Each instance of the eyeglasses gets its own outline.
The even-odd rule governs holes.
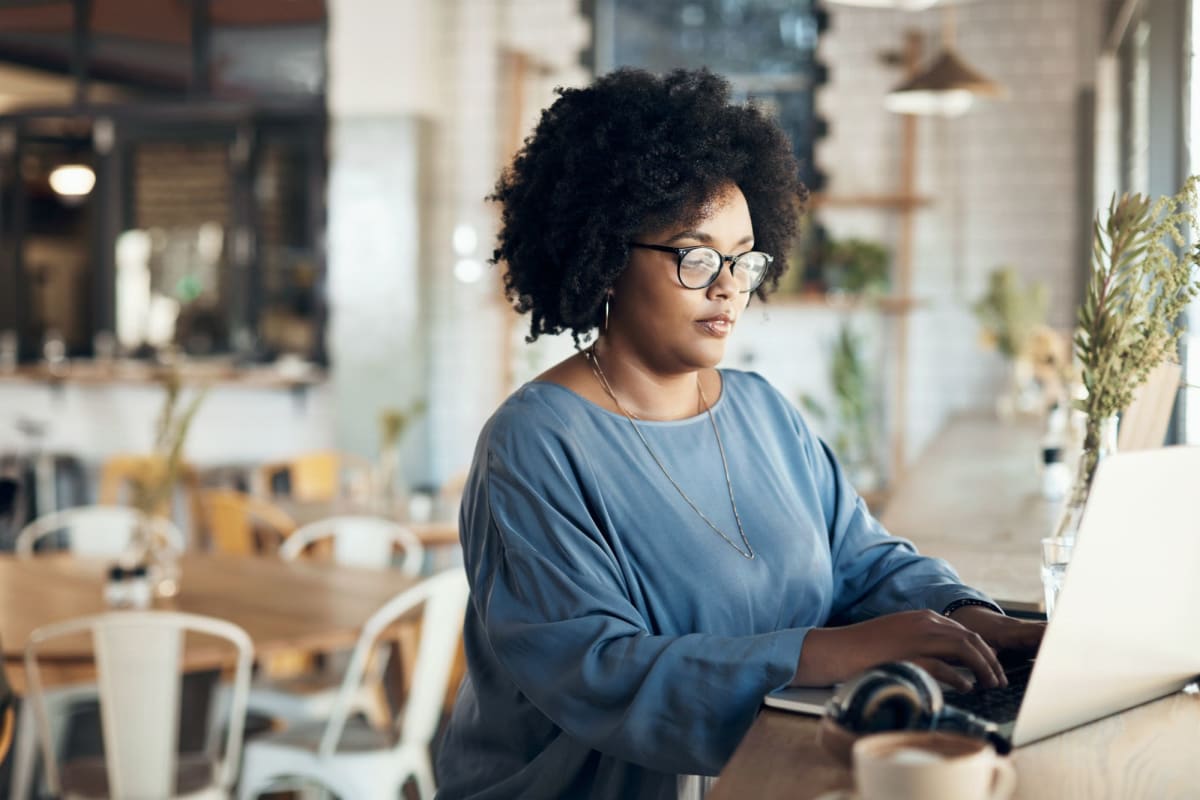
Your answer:
[[[689,289],[705,289],[715,282],[726,261],[730,266],[730,273],[734,278],[740,292],[746,293],[753,292],[762,284],[774,256],[758,251],[751,251],[732,256],[723,254],[709,246],[697,246],[681,248],[635,242],[629,242],[630,246],[670,253],[678,256],[677,276],[681,285]]]

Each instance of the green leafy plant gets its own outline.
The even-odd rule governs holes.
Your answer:
[[[1075,405],[1087,415],[1083,456],[1072,502],[1083,501],[1097,466],[1103,422],[1129,407],[1135,391],[1155,367],[1168,358],[1177,358],[1177,346],[1182,329],[1175,324],[1200,291],[1200,244],[1188,245],[1188,231],[1196,229],[1200,175],[1193,175],[1176,195],[1152,201],[1141,194],[1125,194],[1111,200],[1105,222],[1097,214],[1093,227],[1092,267],[1074,338],[1075,354],[1080,363],[1087,396]]]
[[[1047,312],[1048,296],[1045,285],[1039,282],[1025,287],[1016,269],[1010,266],[1001,266],[990,272],[987,291],[972,307],[984,333],[984,340],[987,345],[994,347],[1009,360],[1027,354],[1035,331],[1043,324]]]
[[[874,405],[871,399],[871,388],[862,339],[848,323],[843,323],[831,348],[830,378],[835,406],[833,414],[809,394],[801,394],[800,406],[814,417],[823,421],[829,421],[831,416],[836,427],[832,442],[834,449],[847,466],[873,466],[875,453],[873,445],[874,433],[873,425]]]
[[[832,352],[831,377],[841,427],[836,439],[837,450],[856,460],[869,460],[872,441],[871,430],[872,408],[868,373],[863,355],[863,341],[848,324],[843,324],[834,343]]]
[[[823,256],[824,279],[829,289],[855,293],[872,294],[886,293],[889,283],[890,252],[885,247],[875,242],[859,238],[849,238],[831,242],[827,247]]]
[[[384,499],[393,499],[396,492],[399,475],[399,446],[404,434],[413,421],[424,413],[426,406],[424,400],[417,400],[405,408],[387,408],[381,411],[379,418],[380,446],[377,463],[375,467],[377,488]]]

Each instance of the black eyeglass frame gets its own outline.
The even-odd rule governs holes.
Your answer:
[[[745,290],[738,289],[740,293],[753,293],[761,286],[774,259],[773,255],[760,251],[752,250],[736,255],[727,255],[708,245],[699,245],[681,248],[630,241],[628,246],[675,254],[677,258],[677,279],[682,287],[687,289],[700,290],[706,289],[716,281],[724,267],[725,263],[729,263],[732,276],[738,260],[748,255],[755,253],[762,255],[767,259],[762,275],[755,285]],[[689,286],[682,280],[682,263],[687,254],[697,249],[707,249],[717,253],[721,261],[721,268],[716,270],[704,285],[695,287]]]

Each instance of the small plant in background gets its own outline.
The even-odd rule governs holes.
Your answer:
[[[890,253],[882,244],[859,238],[849,238],[830,242],[825,249],[823,256],[823,275],[828,290],[859,294],[885,294],[889,287]]]
[[[184,408],[180,408],[182,381],[177,368],[166,368],[160,377],[164,390],[164,402],[157,424],[153,453],[142,457],[143,463],[132,479],[132,505],[149,517],[169,514],[170,502],[181,475],[183,451],[191,424],[207,393],[207,388],[201,388]]]
[[[158,420],[153,453],[140,457],[140,462],[131,477],[132,491],[132,505],[144,514],[143,521],[134,529],[130,551],[125,555],[131,566],[146,565],[153,593],[160,597],[172,597],[178,592],[180,572],[178,559],[180,555],[165,538],[162,521],[171,514],[171,502],[184,468],[183,451],[192,422],[206,395],[207,387],[197,391],[186,406],[181,407],[182,379],[177,366],[169,366],[160,373],[165,393],[163,407]]]
[[[405,408],[388,408],[381,411],[379,419],[380,443],[377,470],[377,487],[385,501],[395,500],[400,476],[399,463],[399,446],[405,433],[411,424],[425,412],[425,401],[418,400]]]
[[[1048,293],[1044,284],[1036,282],[1028,286],[1024,285],[1016,269],[1010,266],[1001,266],[990,272],[987,291],[972,307],[982,329],[982,340],[985,348],[997,350],[1006,360],[1009,368],[1007,387],[996,399],[997,414],[1003,419],[1012,418],[1016,412],[1028,413],[1045,411],[1047,407],[1062,398],[1061,381],[1054,382],[1054,387],[1040,381],[1038,359],[1045,360],[1047,347],[1052,347],[1050,340],[1058,334],[1044,324],[1048,303]],[[1041,364],[1040,375],[1046,376],[1045,364]]]
[[[1048,295],[1045,285],[1039,282],[1025,287],[1014,267],[1002,265],[989,274],[988,287],[983,297],[974,304],[973,309],[982,328],[984,345],[999,351],[1004,357],[1011,360],[1028,355],[1031,340],[1039,326],[1044,326],[1048,303]]]
[[[871,384],[864,354],[865,347],[863,338],[856,334],[849,323],[843,323],[831,348],[830,378],[834,402],[833,415],[809,394],[801,395],[801,406],[816,418],[836,425],[831,445],[846,468],[852,482],[860,490],[876,489],[878,482],[875,421],[875,407],[872,401]]]

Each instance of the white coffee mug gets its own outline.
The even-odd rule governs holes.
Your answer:
[[[858,795],[863,800],[1007,800],[1017,785],[1015,770],[1007,760],[998,756],[991,744],[985,741],[953,733],[937,731],[901,731],[863,736],[853,746],[853,768]]]

